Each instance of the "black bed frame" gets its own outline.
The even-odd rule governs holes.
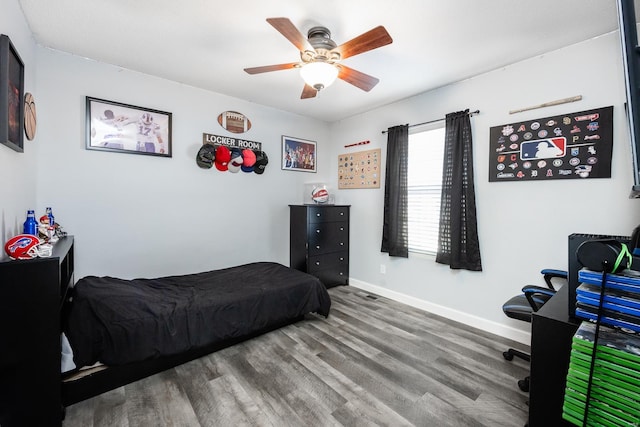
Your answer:
[[[305,316],[299,316],[254,332],[245,336],[227,340],[183,353],[119,366],[113,366],[78,379],[70,381],[65,381],[63,376],[62,389],[62,403],[65,407],[144,378],[233,345],[296,322],[303,320]]]

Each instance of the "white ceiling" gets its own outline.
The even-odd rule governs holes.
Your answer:
[[[616,0],[279,0],[19,0],[36,42],[43,46],[257,103],[331,122],[556,49],[614,31],[618,28]],[[305,37],[310,26],[321,25],[329,27],[334,41],[341,44],[379,25],[383,25],[394,39],[392,44],[346,59],[343,64],[381,79],[380,83],[367,93],[343,81],[338,81],[311,99],[300,99],[303,83],[296,69],[253,75],[245,74],[243,68],[299,61],[299,52],[291,43],[266,22],[267,17],[288,17]],[[585,58],[584,67],[597,62],[596,58]]]

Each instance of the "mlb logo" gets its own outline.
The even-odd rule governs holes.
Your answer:
[[[560,158],[565,156],[566,152],[566,137],[556,137],[552,138],[542,139],[523,142],[520,147],[520,156],[522,160],[546,159],[553,158]]]

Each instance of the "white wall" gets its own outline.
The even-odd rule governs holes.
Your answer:
[[[304,181],[322,179],[322,169],[316,174],[286,171],[280,169],[281,135],[289,135],[318,141],[319,168],[328,168],[330,150],[326,149],[328,128],[325,123],[93,61],[38,47],[39,89],[36,97],[40,120],[38,134],[38,209],[53,206],[55,218],[76,240],[77,278],[88,274],[127,277],[147,277],[188,273],[225,267],[253,261],[269,260],[289,264],[288,204],[301,202]],[[170,112],[173,116],[173,158],[85,150],[85,95]],[[201,144],[203,132],[233,136],[218,125],[216,116],[226,110],[240,111],[252,120],[252,128],[241,137],[261,143],[270,160],[264,174],[220,172],[216,169],[200,169],[194,159]]]
[[[34,141],[29,141],[24,137],[24,152],[20,153],[0,144],[0,240],[3,244],[9,238],[22,231],[22,225],[26,216],[26,209],[35,209],[36,199],[36,152],[33,146]],[[25,91],[36,94],[37,98],[35,54],[35,44],[17,1],[11,0],[3,1],[0,16],[0,33],[7,35],[18,52],[25,66]]]
[[[624,95],[618,34],[612,34],[513,65],[330,125],[303,117],[35,46],[16,0],[4,1],[0,24],[18,48],[26,66],[26,90],[35,94],[39,122],[35,141],[25,141],[24,155],[0,146],[0,231],[4,241],[21,230],[25,209],[52,206],[57,219],[77,239],[76,269],[77,278],[88,274],[136,277],[187,273],[258,260],[272,260],[288,264],[288,204],[301,202],[304,182],[324,181],[337,188],[337,157],[339,153],[382,147],[384,160],[386,136],[380,132],[390,126],[444,117],[445,113],[470,108],[482,111],[472,118],[479,231],[484,272],[451,271],[428,257],[412,256],[408,259],[393,259],[380,252],[383,190],[336,190],[336,202],[352,204],[351,243],[351,283],[355,284],[526,342],[527,325],[504,317],[500,305],[527,283],[540,283],[539,270],[545,267],[567,268],[567,236],[574,232],[627,234],[638,224],[640,201],[627,199],[632,182],[630,152],[623,112]],[[563,181],[487,183],[490,126],[600,107],[614,105],[613,178]],[[85,95],[173,112],[173,155],[172,159],[85,150]],[[217,114],[226,110],[238,110],[251,118],[254,127],[244,137],[262,143],[271,160],[264,175],[232,174],[197,168],[195,158],[203,132],[226,134],[216,123]],[[280,139],[283,134],[316,140],[319,148],[318,175],[279,170]],[[581,102],[511,115],[508,110],[580,94],[585,98]],[[369,139],[370,146],[345,149],[343,145]],[[380,274],[380,264],[386,265],[386,274]]]
[[[501,309],[502,304],[527,284],[543,284],[539,271],[543,268],[567,269],[567,235],[576,232],[628,235],[640,221],[640,200],[628,200],[632,182],[630,148],[624,114],[624,85],[618,33],[614,33],[519,63],[333,124],[331,129],[335,155],[364,148],[343,149],[344,145],[355,141],[372,140],[366,149],[381,147],[386,160],[386,136],[380,132],[390,126],[406,123],[417,123],[444,117],[446,113],[467,109],[480,110],[480,114],[472,118],[478,223],[483,272],[453,271],[446,266],[436,264],[433,257],[410,255],[409,259],[391,258],[380,252],[384,185],[378,190],[339,190],[337,198],[352,205],[352,234],[350,274],[353,284],[443,313],[468,323],[526,342],[528,325],[505,317]],[[614,142],[611,179],[596,179],[532,182],[488,182],[489,130],[492,126],[602,107],[614,105]],[[583,101],[510,115],[507,111],[581,94]],[[335,160],[331,173],[336,187],[337,165]],[[380,274],[380,264],[386,265],[386,274]]]

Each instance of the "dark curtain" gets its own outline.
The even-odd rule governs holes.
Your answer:
[[[386,252],[391,256],[408,258],[408,179],[407,174],[408,166],[408,124],[388,128],[385,189],[384,206],[384,216],[381,251]]]
[[[464,269],[474,271],[482,271],[481,261],[477,228],[472,149],[472,139],[469,110],[446,114],[445,142],[439,235],[436,262],[449,265],[451,269]]]

